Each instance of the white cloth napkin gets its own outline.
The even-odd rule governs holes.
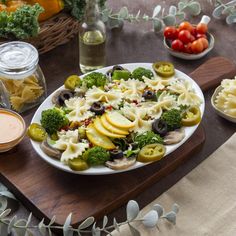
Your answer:
[[[173,203],[177,203],[180,207],[180,211],[177,215],[177,221],[175,226],[163,220],[158,223],[158,228],[150,229],[145,228],[141,223],[134,223],[133,226],[139,230],[142,236],[157,236],[236,236],[236,132],[228,141],[219,148],[210,156],[187,175],[183,178],[166,192],[144,208],[140,213],[144,214],[150,210],[154,204],[159,203],[166,209],[170,209]],[[128,228],[125,226],[121,228],[121,233],[116,232],[112,232],[112,235],[122,235],[127,236],[131,235]]]

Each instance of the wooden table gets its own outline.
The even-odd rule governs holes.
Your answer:
[[[219,55],[227,57],[236,63],[236,46],[235,41],[236,35],[235,26],[229,26],[223,21],[213,19],[210,25],[210,32],[215,36],[216,42],[215,47],[209,55],[199,60],[190,62],[175,58],[169,55],[165,50],[163,46],[161,34],[154,34],[151,30],[152,28],[150,23],[131,24],[126,23],[123,30],[117,29],[112,31],[108,31],[107,56],[107,65],[134,62],[152,62],[158,60],[165,60],[173,62],[177,68],[186,73],[189,73],[210,58]],[[236,125],[220,118],[213,110],[210,104],[210,98],[213,91],[209,91],[205,93],[206,103],[206,109],[203,120],[203,124],[206,134],[206,141],[202,150],[177,169],[171,174],[160,181],[145,191],[136,198],[142,208],[143,207],[174,184],[196,166],[231,136],[236,130]],[[40,57],[40,64],[46,78],[48,87],[48,95],[63,83],[64,79],[69,75],[76,73],[80,73],[79,68],[79,61],[78,57],[79,53],[77,37],[69,43],[59,47],[45,54]],[[148,2],[139,0],[135,1],[129,0],[123,0],[119,1],[111,0],[107,3],[115,9],[119,9],[122,6],[127,5],[130,11],[134,13],[141,9],[143,13],[152,14],[152,10],[157,3],[162,3],[165,1],[149,0]],[[111,219],[114,215],[118,220],[123,220],[125,216],[125,207],[121,207],[110,214]],[[205,14],[211,15],[212,7],[205,1],[201,1]],[[29,123],[36,109],[23,116],[29,125]],[[26,217],[27,211],[24,207],[20,207],[17,213],[22,216]],[[199,21],[200,17],[191,18],[191,22],[196,23]],[[167,1],[166,5],[176,4],[179,1]],[[32,149],[28,141],[26,149],[28,150]]]

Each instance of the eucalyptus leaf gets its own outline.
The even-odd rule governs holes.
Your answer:
[[[145,14],[143,16],[143,20],[148,21],[149,20],[149,16]]]
[[[149,228],[151,228],[155,227],[157,223],[159,218],[158,215],[157,211],[153,210],[149,211],[142,219],[142,221],[143,225]]]
[[[199,2],[195,1],[191,3],[185,8],[185,12],[186,11],[190,14],[194,16],[196,16],[200,14],[201,12],[201,6]]]
[[[122,7],[119,12],[118,14],[119,18],[124,19],[126,19],[128,17],[129,13],[127,7]]]
[[[230,15],[226,17],[226,21],[228,25],[229,23],[229,25],[235,23],[236,23],[236,14],[232,14],[234,15]]]
[[[108,217],[105,215],[103,218],[103,226],[101,227],[105,228],[108,222]]]
[[[119,232],[120,232],[120,229],[118,224],[116,220],[116,218],[114,218],[113,221],[114,228]]]
[[[0,215],[0,219],[3,219],[11,213],[11,209],[7,209],[3,211]]]
[[[16,223],[17,219],[17,216],[14,216],[9,222],[7,232],[8,230],[8,234],[10,234],[13,228],[15,223]]]
[[[39,232],[40,232],[42,236],[46,235],[47,230],[46,229],[46,225],[44,223],[44,219],[42,219],[38,225]]]
[[[70,227],[72,217],[72,213],[70,213],[67,217],[65,222],[63,226],[63,235],[65,236],[69,236],[73,235],[73,232],[71,231],[70,230],[71,225]]]
[[[172,211],[176,213],[176,215],[179,211],[179,205],[175,203],[174,203],[172,207]]]
[[[165,25],[168,26],[172,26],[176,24],[176,17],[172,15],[168,15],[164,17],[162,18],[164,19],[162,19]]]
[[[140,14],[141,11],[139,10],[135,17],[136,20],[138,21]]]
[[[49,226],[53,225],[55,223],[56,217],[57,216],[53,216],[49,224]]]
[[[169,10],[169,14],[172,15],[174,15],[175,17],[177,10],[177,8],[176,7],[172,5],[173,6],[170,6]]]
[[[130,221],[134,220],[138,215],[140,210],[139,207],[138,203],[136,201],[132,200],[131,199],[128,203],[126,208],[127,220]]]
[[[140,232],[130,224],[128,224],[130,231],[132,235],[133,236],[141,236]]]
[[[234,9],[234,6],[227,6],[222,12],[223,15],[227,15],[231,13]]]
[[[4,196],[8,198],[10,198],[14,200],[16,200],[15,196],[13,194],[6,190],[7,191],[2,191],[0,192],[0,196]]]
[[[180,1],[178,4],[178,7],[181,12],[185,7],[186,6],[185,3]]]
[[[111,12],[110,10],[106,8],[107,9],[104,9],[101,13],[101,17],[103,22],[107,22],[108,20],[109,14],[110,16]]]
[[[161,217],[163,214],[164,210],[162,206],[158,204],[156,204],[153,206],[153,210],[157,211],[159,217]]]
[[[155,33],[159,33],[163,28],[163,23],[159,18],[158,20],[157,18],[153,20],[153,25],[154,31]]]
[[[183,12],[176,14],[176,18],[180,21],[182,21],[186,18],[186,14]]]
[[[0,223],[0,235],[3,236],[8,236],[8,226],[5,224]]]
[[[109,16],[108,19],[107,23],[107,27],[110,29],[119,28],[123,27],[123,20],[111,16]]]
[[[170,222],[174,224],[176,224],[176,213],[172,211],[171,211],[165,215],[164,218],[168,220]]]
[[[0,183],[0,192],[3,191],[7,191],[7,188],[3,185]]]
[[[23,219],[19,219],[19,220],[15,222],[14,226],[14,230],[17,235],[18,236],[25,236],[27,232],[27,229],[25,228],[27,221]],[[20,225],[20,229],[19,227]]]
[[[215,8],[212,14],[215,19],[220,19],[223,11],[224,10],[224,6],[220,5],[220,6]]]
[[[92,236],[100,236],[101,235],[101,231],[100,231],[99,227],[96,227],[96,223],[94,223],[92,229]]]
[[[154,18],[158,16],[161,10],[161,6],[159,5],[158,5],[154,8],[152,18]]]
[[[95,219],[93,218],[95,217],[90,217],[88,218],[81,223],[78,228],[80,230],[85,229],[92,225],[93,224]]]
[[[7,199],[6,197],[2,196],[0,196],[0,212],[2,212],[6,210],[8,204]]]

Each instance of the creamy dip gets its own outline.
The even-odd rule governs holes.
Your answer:
[[[22,134],[24,130],[24,125],[22,121],[17,116],[6,111],[0,111],[0,143],[6,143],[14,140],[20,137]]]

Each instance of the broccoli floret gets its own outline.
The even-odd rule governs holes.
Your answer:
[[[148,131],[144,133],[137,136],[136,136],[134,141],[138,144],[138,146],[140,149],[145,146],[151,144],[158,143],[163,144],[163,139],[159,134],[155,134],[155,133],[151,131]]]
[[[104,87],[104,85],[105,85],[107,81],[107,77],[103,74],[98,72],[93,72],[87,75],[83,78],[82,83],[84,85],[88,88],[92,88],[93,86],[100,87]]]
[[[49,109],[42,112],[41,122],[42,126],[43,127],[44,127],[47,133],[51,135],[55,133],[60,129],[63,127],[68,125],[69,124],[69,120],[68,119],[62,111],[58,109],[54,108],[53,109]]]
[[[146,78],[152,79],[153,75],[153,72],[151,70],[143,68],[144,67],[139,67],[135,69],[132,73],[132,78],[142,81],[144,81],[143,78],[143,76],[148,77]]]
[[[168,111],[167,111],[162,114],[161,119],[166,122],[168,131],[172,131],[181,127],[181,122],[182,118],[181,115],[181,111],[176,109],[172,109]]]
[[[97,146],[94,147],[89,149],[83,153],[83,158],[90,166],[101,165],[106,164],[104,163],[110,159],[110,155],[108,151],[107,152],[104,148]]]

